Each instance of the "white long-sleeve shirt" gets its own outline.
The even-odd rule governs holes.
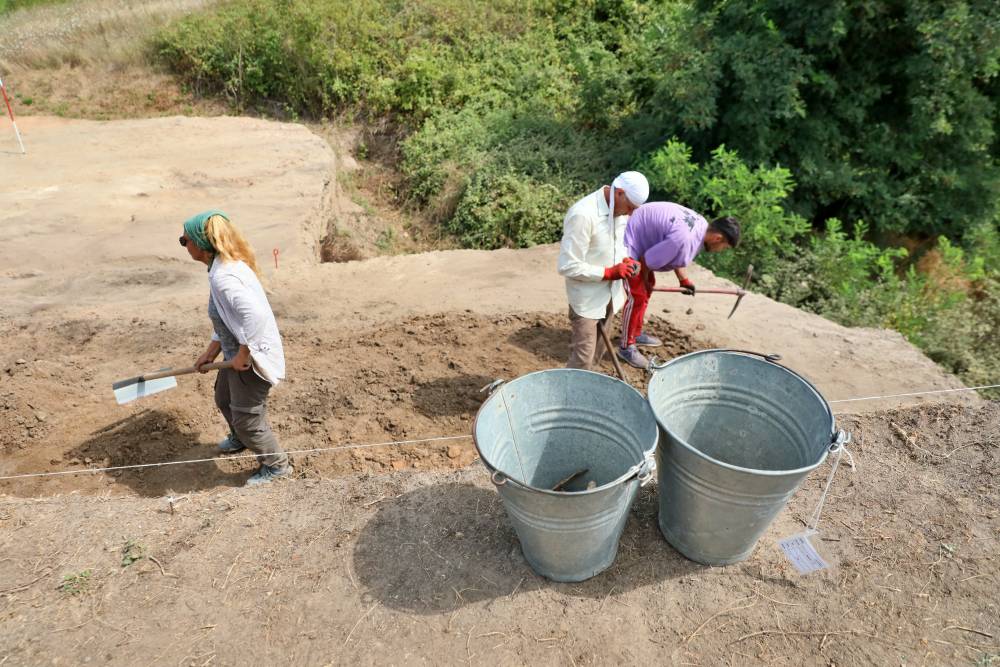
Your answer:
[[[624,302],[624,290],[620,280],[603,281],[605,268],[620,263],[628,255],[624,243],[624,236],[628,215],[614,217],[613,225],[609,219],[610,210],[602,188],[572,204],[565,217],[557,271],[565,278],[567,296],[571,307],[581,317],[593,319],[605,318],[608,301],[612,301],[614,312],[619,312]]]
[[[224,263],[218,256],[214,259],[208,274],[212,299],[221,318],[240,344],[249,348],[255,372],[274,387],[285,377],[285,362],[282,343],[274,316],[260,281],[247,264],[241,261]],[[213,333],[212,340],[219,340],[218,334]]]

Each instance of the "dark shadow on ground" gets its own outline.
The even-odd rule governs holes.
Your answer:
[[[480,390],[492,382],[497,378],[485,376],[462,375],[454,377],[437,379],[421,384],[413,393],[413,402],[416,409],[422,414],[430,418],[465,415],[474,415],[482,402],[488,395]]]
[[[587,581],[578,583],[555,583],[533,573],[523,556],[517,539],[497,492],[469,484],[448,483],[416,489],[382,505],[361,531],[354,551],[353,570],[370,596],[388,608],[423,614],[449,612],[472,603],[488,601],[542,588],[551,588],[568,595],[596,599],[704,571],[705,567],[684,559],[665,542],[656,526],[656,497],[649,487],[642,490],[625,528],[616,560],[606,571]]]
[[[89,467],[111,467],[208,458],[218,456],[214,446],[200,443],[200,434],[189,430],[171,413],[158,410],[147,410],[114,422],[94,432],[89,439],[67,452],[66,459],[77,459]],[[243,484],[249,471],[257,467],[253,459],[244,459],[232,468],[246,468],[248,472],[227,472],[220,467],[220,462],[209,462],[151,467],[101,473],[115,478],[117,482],[127,485],[140,495],[152,497],[184,493],[222,486],[239,486]]]
[[[532,325],[521,328],[509,336],[509,342],[547,361],[554,362],[558,365],[563,365],[568,358],[571,333],[568,326],[564,328],[547,325],[539,321]]]

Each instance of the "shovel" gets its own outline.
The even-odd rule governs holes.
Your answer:
[[[113,388],[116,400],[119,405],[123,404],[157,393],[177,387],[176,376],[198,372],[198,368],[194,366],[184,368],[175,370],[167,369],[115,382]],[[211,370],[232,368],[232,361],[206,364],[200,367],[204,370]]]

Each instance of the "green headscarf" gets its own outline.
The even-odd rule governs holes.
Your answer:
[[[183,228],[187,236],[201,249],[208,252],[215,252],[215,250],[205,233],[205,224],[208,218],[214,215],[220,215],[228,221],[228,216],[222,211],[213,209],[196,214],[184,222]]]

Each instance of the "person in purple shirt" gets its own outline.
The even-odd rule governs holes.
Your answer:
[[[623,281],[626,293],[626,303],[622,312],[622,329],[618,353],[621,358],[634,367],[646,369],[650,361],[638,350],[638,346],[656,347],[662,344],[660,340],[642,331],[645,312],[655,281],[655,272],[673,270],[686,294],[695,295],[695,286],[684,271],[702,249],[712,252],[722,251],[739,245],[741,233],[739,220],[732,217],[722,217],[708,223],[703,216],[679,204],[668,202],[651,202],[641,206],[630,216],[623,239],[630,257],[640,262],[641,270],[631,278]]]

